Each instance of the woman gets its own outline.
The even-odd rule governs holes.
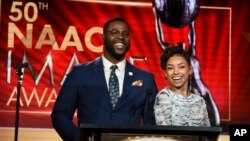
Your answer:
[[[193,71],[191,65],[189,56],[181,46],[177,45],[172,47],[166,48],[161,57],[161,67],[165,72],[166,79],[170,82],[170,86],[163,89],[159,92],[156,98],[154,106],[156,122],[157,125],[163,125],[186,126],[210,126],[206,105],[204,100],[201,96],[191,93],[189,89],[189,79],[191,76]]]

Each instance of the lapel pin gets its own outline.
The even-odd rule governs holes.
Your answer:
[[[131,76],[134,74],[131,72],[128,73],[130,77]]]

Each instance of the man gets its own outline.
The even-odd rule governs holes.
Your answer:
[[[153,75],[137,68],[126,61],[125,56],[130,47],[130,28],[127,22],[122,18],[119,17],[108,20],[105,24],[102,38],[104,44],[103,51],[103,55],[95,60],[81,65],[75,66],[62,87],[54,106],[52,113],[52,122],[54,127],[63,140],[79,140],[79,129],[73,124],[72,119],[76,109],[77,109],[78,127],[80,123],[105,124],[137,125],[142,124],[155,124],[155,121],[153,111],[153,107],[148,105],[148,103],[153,104],[157,91]],[[112,67],[110,66],[116,65],[116,67]]]

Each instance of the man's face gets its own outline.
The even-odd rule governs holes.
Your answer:
[[[104,51],[104,55],[107,59],[111,60],[115,60],[117,61],[122,60],[125,56],[130,47],[130,30],[127,24],[123,22],[116,21],[109,24],[109,25],[105,31],[107,32],[103,33]]]

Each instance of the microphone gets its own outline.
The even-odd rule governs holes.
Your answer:
[[[15,69],[19,69],[28,67],[29,64],[26,62],[27,63],[15,64],[14,67]]]

